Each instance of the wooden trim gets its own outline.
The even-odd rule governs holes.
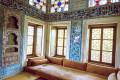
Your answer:
[[[65,45],[64,47],[65,35],[65,30],[68,28],[57,28],[57,32],[56,39],[56,49],[55,56],[63,56],[64,58],[64,49]],[[62,55],[58,55],[57,52],[57,48],[59,47],[58,44],[58,30],[64,30],[63,36],[62,40],[63,38],[63,46],[59,46],[63,48]]]
[[[58,43],[58,28],[56,28],[56,49],[55,56],[57,56],[57,49],[58,45],[57,47]]]
[[[28,25],[28,26],[32,26],[36,27],[39,26],[43,26],[41,25],[40,25],[29,22]]]
[[[43,36],[43,26],[42,25],[38,25],[33,23],[28,23],[28,26],[32,26],[34,28],[33,39],[33,45],[31,46],[33,46],[32,50],[32,54],[26,56],[36,56],[36,47],[37,43],[36,45],[37,35],[37,28],[42,28],[42,38]],[[42,40],[41,42],[41,47],[42,45]],[[31,34],[31,36],[32,36],[32,35]],[[27,46],[28,46],[28,45],[27,44]]]
[[[89,59],[88,57],[88,62],[92,62],[104,64],[115,66],[115,56],[116,42],[116,28],[117,24],[106,24],[100,25],[102,24],[98,25],[89,25],[90,33],[89,37],[90,35],[89,42],[89,57],[88,55]],[[103,44],[103,40],[107,40],[105,39],[103,39],[103,29],[106,28],[113,28],[114,29],[113,34],[113,39],[106,39],[108,40],[112,40],[113,42],[113,51],[106,51],[108,52],[112,52],[112,63],[110,63],[102,62],[102,50],[103,52],[102,48]],[[96,29],[100,28],[101,30],[101,39],[98,40],[101,40],[100,49],[100,61],[97,61],[91,60],[91,52],[92,48],[91,50],[92,42],[92,29],[95,29],[98,28]]]
[[[89,52],[88,61],[91,61],[91,45],[92,33],[92,29],[90,27],[90,32],[89,37],[90,35],[89,42]]]
[[[112,28],[118,25],[115,23],[112,24],[102,24],[90,25],[88,26],[89,30],[91,27],[94,28],[101,28],[103,27],[106,28],[104,27],[109,28],[107,27]]]
[[[103,28],[101,28],[101,37],[100,50],[100,63],[102,63],[102,54],[103,42]]]

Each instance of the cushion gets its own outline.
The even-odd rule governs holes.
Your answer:
[[[86,71],[86,69],[87,63],[83,63],[72,61],[64,59],[63,62],[63,66],[72,68],[80,70]]]
[[[117,74],[113,73],[108,76],[108,80],[118,80],[116,79],[116,75]]]
[[[45,56],[39,56],[41,57],[36,57],[30,58],[28,59],[27,66],[31,66],[31,62],[35,60],[40,60],[45,59]]]
[[[117,74],[117,80],[120,80],[120,70]]]
[[[44,59],[40,60],[36,60],[32,61],[31,66],[35,66],[47,63],[49,63],[48,59]]]
[[[103,66],[93,64],[89,64],[88,62],[87,66],[87,70],[86,71],[93,73],[100,74],[101,75],[108,76],[112,73],[116,73],[117,75],[118,69],[113,68],[109,67]]]
[[[49,61],[49,62],[60,65],[63,65],[63,59],[61,58],[51,57],[47,57]]]

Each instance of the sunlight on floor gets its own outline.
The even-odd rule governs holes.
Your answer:
[[[1,80],[34,80],[40,77],[41,76],[36,75],[26,72],[22,72],[18,74],[7,78]]]

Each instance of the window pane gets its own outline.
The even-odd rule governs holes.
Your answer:
[[[63,39],[66,41],[64,41],[64,45],[65,47],[67,43],[66,42],[67,39]]]
[[[63,39],[58,39],[58,46],[63,46]]]
[[[62,55],[63,51],[63,47],[57,47],[57,55]]]
[[[108,29],[103,29],[103,39],[113,39],[113,28],[106,28]]]
[[[100,42],[102,41],[98,40],[92,40],[92,49],[99,50],[100,50]]]
[[[29,0],[29,4],[45,12],[46,12],[46,0]]]
[[[30,26],[28,26],[28,35],[33,35],[34,33],[34,27]]]
[[[111,63],[112,63],[112,52],[104,52],[103,50],[102,55],[102,62]]]
[[[58,36],[59,38],[63,38],[64,34],[64,30],[58,30]]]
[[[113,41],[111,40],[103,40],[103,50],[108,51],[112,51],[113,45]]]
[[[32,54],[32,48],[34,47],[30,46],[27,46],[27,55]]]
[[[101,29],[92,29],[92,39],[101,39]]]
[[[41,56],[42,52],[42,28],[37,28],[37,35],[36,48],[36,54],[37,56]]]
[[[64,56],[66,56],[66,47],[64,47]]]
[[[97,51],[91,50],[91,60],[98,61],[100,61],[100,51]]]
[[[65,30],[65,38],[67,38],[67,30]]]
[[[27,43],[27,45],[33,45],[33,36],[28,36]]]

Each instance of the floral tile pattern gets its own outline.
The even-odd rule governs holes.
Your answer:
[[[81,60],[81,51],[82,37],[82,20],[76,20],[72,21],[71,31],[70,40],[70,45],[69,58],[70,60],[80,62]]]

